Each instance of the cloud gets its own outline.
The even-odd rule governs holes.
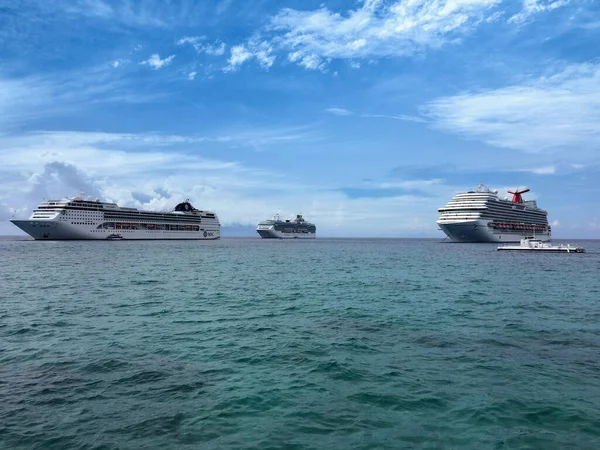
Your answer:
[[[193,136],[170,136],[135,134],[66,132],[38,133],[0,138],[0,157],[3,162],[0,172],[3,188],[0,192],[0,220],[5,220],[14,213],[17,217],[27,217],[42,198],[59,198],[72,195],[82,190],[91,195],[126,206],[167,211],[183,198],[189,197],[197,207],[215,210],[223,225],[239,224],[251,226],[277,212],[287,217],[297,213],[317,222],[321,235],[347,235],[390,236],[403,234],[436,235],[435,208],[413,193],[397,192],[385,198],[367,198],[345,194],[329,185],[313,184],[286,174],[246,166],[238,162],[202,157],[201,139]],[[17,229],[8,223],[0,221],[0,233],[17,233]],[[408,206],[412,211],[409,217],[401,211]],[[253,137],[249,134],[238,137],[241,142]],[[279,144],[288,145],[284,139]]]
[[[196,23],[197,19],[204,16],[206,8],[201,2],[180,1],[176,2],[166,2],[162,0],[146,0],[142,2],[134,0],[121,0],[116,2],[109,0],[53,0],[49,2],[27,2],[27,8],[31,14],[36,10],[43,17],[54,16],[58,19],[101,21],[108,23],[112,28],[116,25],[123,27],[148,28],[147,29],[172,27],[178,25],[190,25]]]
[[[239,45],[233,46],[230,50],[230,56],[228,60],[228,65],[223,70],[226,72],[236,71],[242,64],[251,59],[255,59],[263,69],[269,69],[273,64],[276,57],[272,53],[274,48],[266,41],[258,41],[252,38],[248,43],[248,45]]]
[[[325,67],[325,61],[315,54],[307,54],[301,51],[296,51],[288,54],[288,61],[299,63],[298,64],[308,70],[317,70],[324,71]]]
[[[131,89],[131,80],[124,76],[121,70],[117,70],[111,65],[104,63],[99,66],[86,69],[26,76],[17,78],[4,76],[0,71],[0,127],[5,132],[16,126],[29,125],[36,120],[50,117],[54,119],[61,116],[84,110],[93,104],[114,102],[125,103],[142,103],[164,98],[164,94],[156,91],[152,93],[139,93]]]
[[[161,68],[170,64],[175,57],[175,55],[171,55],[162,60],[158,54],[152,54],[148,59],[139,63],[142,65],[149,65],[152,69],[157,70]]]
[[[327,112],[331,114],[341,116],[345,116],[352,115],[353,113],[347,109],[335,107],[331,107],[326,109],[325,112]]]
[[[379,0],[363,0],[361,6],[345,15],[331,11],[324,6],[316,10],[302,11],[289,8],[284,8],[270,19],[269,25],[259,33],[255,34],[247,43],[232,47],[228,65],[224,71],[233,71],[254,57],[264,69],[273,65],[275,51],[287,53],[287,60],[309,70],[326,71],[326,65],[334,59],[349,59],[351,68],[359,68],[361,64],[353,59],[398,56],[407,56],[428,48],[439,48],[447,43],[456,42],[465,34],[476,28],[484,18],[494,16],[493,9],[503,0],[397,0],[390,2]],[[195,38],[185,38],[186,42],[199,45]]]
[[[231,70],[235,70],[242,64],[253,56],[251,52],[247,50],[244,45],[237,45],[231,48],[231,55],[228,61]]]
[[[434,121],[437,128],[472,139],[479,139],[491,145],[526,151],[532,153],[570,151],[577,149],[579,156],[594,154],[597,150],[597,144],[600,140],[600,63],[572,64],[549,76],[531,79],[523,84],[460,94],[435,100],[425,105],[422,111]]]
[[[512,16],[509,20],[509,22],[521,23],[525,21],[535,14],[556,9],[565,6],[570,3],[570,0],[522,0],[522,11]]]
[[[354,58],[397,56],[405,56],[426,48],[438,48],[447,43],[454,41],[475,28],[482,19],[493,14],[493,9],[502,0],[418,0],[385,2],[381,0],[363,0],[362,6],[344,15],[331,11],[324,6],[314,11],[302,11],[286,8],[273,17],[269,29],[276,34],[272,41],[280,48],[289,50],[289,59],[304,65],[318,66],[324,59],[331,58],[349,59]]]
[[[420,117],[400,114],[400,115],[369,114],[359,114],[358,117],[369,118],[382,118],[387,119],[407,121],[423,123],[428,121]],[[342,116],[346,116],[355,115],[352,111],[342,108],[335,107],[331,107],[324,110],[326,112],[335,115]]]
[[[545,166],[536,168],[528,169],[523,169],[522,171],[528,172],[539,175],[551,175],[555,174],[557,170],[555,166],[551,165],[552,166]]]
[[[194,80],[197,74],[197,72],[193,71],[188,74],[188,78],[190,81]]]
[[[428,121],[421,117],[406,115],[393,115],[371,114],[362,114],[361,117],[374,118],[384,118],[388,119],[406,121],[424,123]]]
[[[209,55],[220,56],[224,54],[226,47],[225,43],[220,41],[216,41],[211,44],[205,42],[207,38],[204,36],[192,36],[179,39],[176,44],[179,46],[188,44],[192,46],[198,54],[205,53]]]
[[[463,38],[478,29],[500,21],[506,12],[498,9],[506,0],[358,0],[359,6],[344,12],[336,11],[323,4],[317,9],[307,10],[283,8],[269,19],[268,25],[253,35],[249,42],[260,40],[274,52],[288,54],[286,59],[308,70],[326,71],[327,64],[336,59],[346,59],[351,69],[361,68],[361,62],[356,59],[375,60],[379,58],[405,57],[431,50],[439,49],[446,45],[460,43]],[[522,10],[510,18],[509,22],[521,22],[535,14],[559,8],[568,4],[571,0],[522,0]],[[231,62],[227,71],[231,71],[244,62],[250,60],[249,54],[253,54],[249,44],[239,44],[231,56],[248,56],[243,59],[229,58],[233,61],[242,61],[237,64]]]

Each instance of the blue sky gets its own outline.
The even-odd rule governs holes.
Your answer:
[[[300,214],[317,223],[320,236],[373,236],[442,237],[435,224],[438,209],[455,194],[483,182],[500,191],[527,186],[540,206],[548,210],[555,237],[600,237],[600,3],[593,0],[370,0],[359,1],[265,0],[170,1],[154,0],[0,0],[0,234],[19,233],[7,219],[28,216],[40,200],[74,195],[79,191],[127,206],[169,210],[187,196],[196,207],[216,210],[225,229],[251,231],[258,221],[276,214]]]

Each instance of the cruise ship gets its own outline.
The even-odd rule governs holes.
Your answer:
[[[512,200],[498,198],[498,191],[491,190],[486,186],[481,184],[471,191],[455,195],[447,205],[438,210],[441,214],[437,222],[440,229],[451,239],[458,242],[520,242],[522,238],[531,237],[543,241],[551,241],[551,228],[547,219],[547,212],[537,206],[536,200],[524,201],[522,195],[530,189],[508,191],[512,196]]]
[[[81,194],[75,197],[62,200],[51,200],[40,203],[28,220],[11,220],[12,223],[37,240],[161,240],[165,239],[212,240],[220,238],[220,223],[215,213],[194,208],[188,200],[181,202],[170,212],[146,211],[125,207],[120,207],[114,203],[108,203],[89,197],[85,200]]]
[[[263,221],[259,223],[256,230],[262,238],[287,239],[314,239],[316,236],[316,226],[312,223],[305,221],[302,215],[297,215],[295,219],[291,219],[281,220],[279,215],[275,215],[273,219]]]

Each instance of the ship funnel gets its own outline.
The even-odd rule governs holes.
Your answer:
[[[522,196],[522,194],[530,191],[530,189],[519,190],[518,187],[515,191],[509,190],[507,191],[511,194],[513,194],[512,202],[515,203],[522,203],[524,202]]]

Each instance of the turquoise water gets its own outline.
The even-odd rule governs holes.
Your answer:
[[[225,239],[213,242],[66,242],[0,241],[0,448],[63,449],[67,448],[338,449],[445,448],[476,449],[600,449],[600,241],[582,242],[588,253],[581,255],[503,253],[486,244],[448,244],[433,240],[357,240],[271,241],[255,239]]]

